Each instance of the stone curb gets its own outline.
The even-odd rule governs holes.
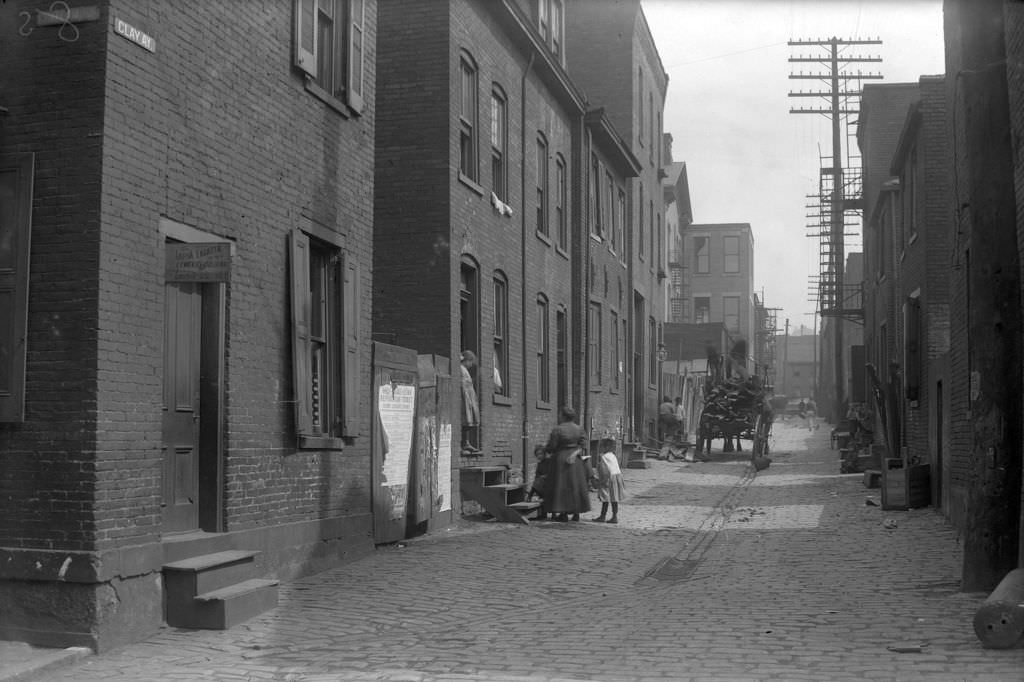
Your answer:
[[[0,642],[0,677],[0,682],[26,682],[37,678],[44,673],[72,664],[92,654],[92,650],[86,647],[71,647],[63,649],[40,649],[23,645],[16,650]],[[9,658],[18,658],[17,662],[7,663]]]

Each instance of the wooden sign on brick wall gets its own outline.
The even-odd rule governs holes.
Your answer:
[[[231,258],[231,243],[168,243],[166,247],[166,261],[165,278],[167,282],[226,282],[230,280]]]

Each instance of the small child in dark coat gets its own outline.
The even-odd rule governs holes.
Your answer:
[[[533,481],[527,495],[527,501],[532,500],[535,496],[541,498],[542,504],[535,518],[537,520],[546,520],[547,516],[547,509],[544,505],[544,501],[549,495],[549,482],[551,469],[554,463],[544,445],[539,445],[535,447],[534,454],[537,462]]]

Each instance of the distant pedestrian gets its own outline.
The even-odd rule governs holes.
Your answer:
[[[547,486],[550,493],[550,499],[545,501],[545,511],[554,515],[554,519],[558,521],[579,520],[581,513],[589,512],[591,508],[588,481],[589,467],[585,460],[584,433],[581,427],[575,422],[577,412],[567,405],[561,409],[559,422],[551,431],[545,449],[553,461],[548,476]]]
[[[801,399],[798,405],[798,416],[801,422],[801,428],[806,427],[811,431],[811,428],[808,416],[807,406],[804,400]]]
[[[599,443],[596,465],[596,483],[598,498],[601,503],[601,511],[599,516],[593,519],[597,522],[618,523],[618,516],[619,504],[625,497],[625,487],[615,448],[615,439],[603,438]],[[612,515],[608,519],[607,514],[610,504]]]
[[[674,436],[678,427],[678,421],[676,415],[675,405],[669,397],[664,395],[660,404],[658,412],[658,418],[661,440],[665,441]]]

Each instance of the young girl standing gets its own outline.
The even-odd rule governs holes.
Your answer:
[[[598,498],[602,505],[600,514],[594,521],[618,524],[619,502],[625,498],[625,488],[615,449],[615,440],[610,438],[602,438],[599,443],[599,454],[596,459],[596,478]],[[610,518],[606,518],[609,505],[611,506],[612,514]]]

